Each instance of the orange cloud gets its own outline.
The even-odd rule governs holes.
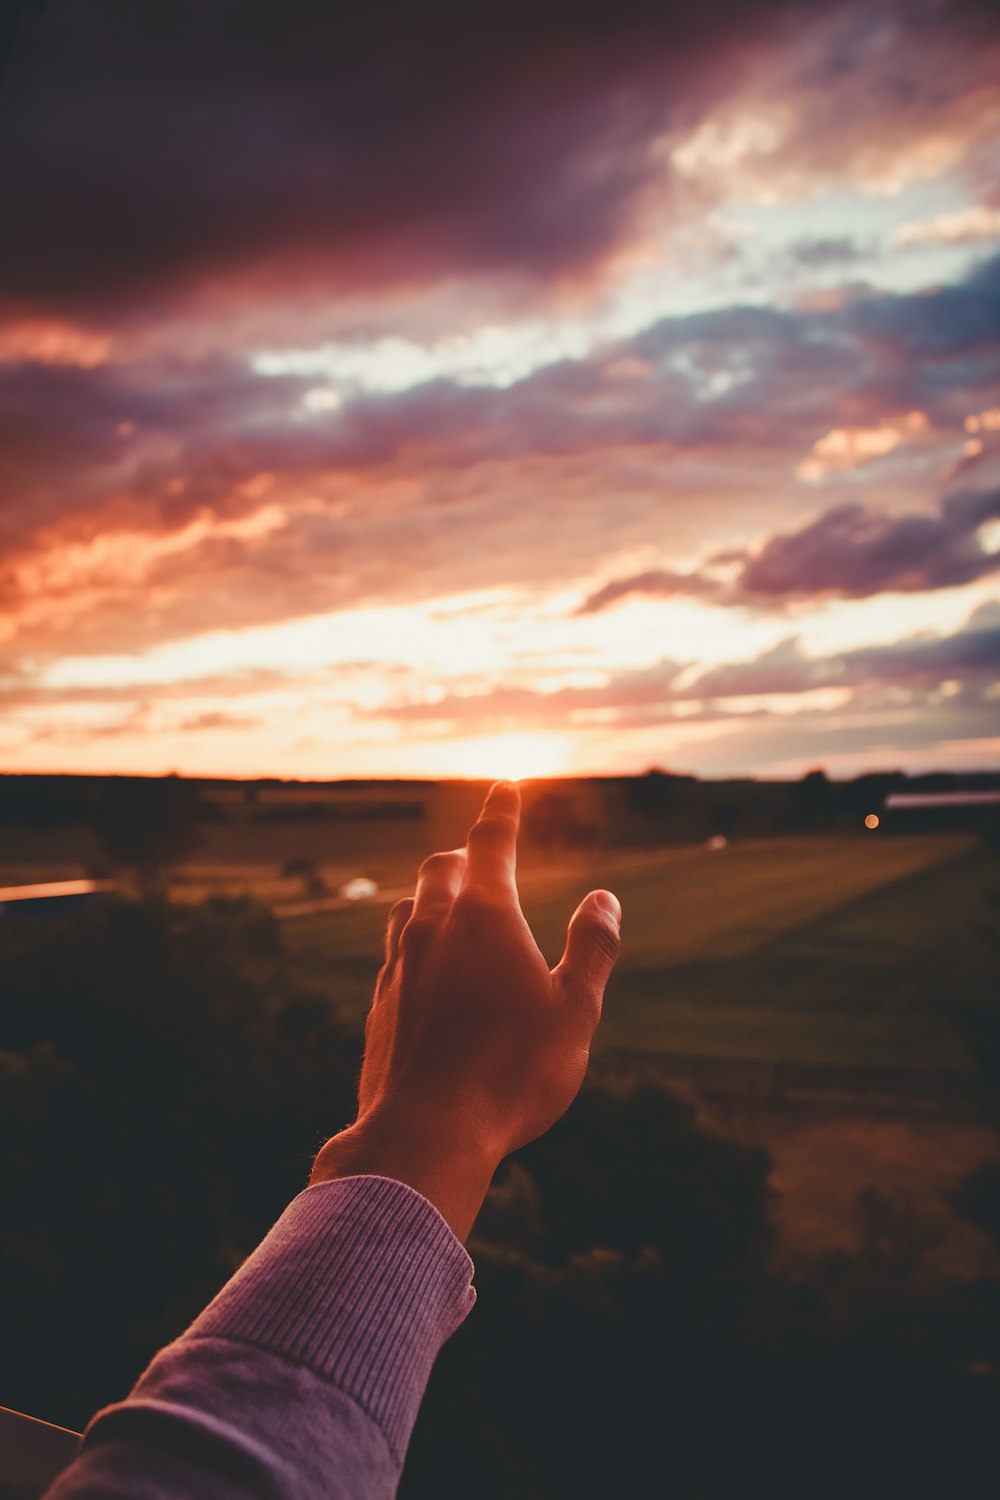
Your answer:
[[[14,364],[28,362],[58,365],[74,365],[89,370],[107,361],[112,343],[110,336],[93,332],[68,322],[52,319],[20,319],[4,324],[0,321],[0,363]]]

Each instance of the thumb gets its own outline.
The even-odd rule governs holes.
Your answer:
[[[557,971],[564,991],[572,1002],[588,1005],[599,1017],[605,986],[620,952],[621,905],[610,891],[599,890],[589,893],[578,906],[569,924],[566,946]]]

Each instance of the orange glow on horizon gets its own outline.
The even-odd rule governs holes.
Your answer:
[[[562,736],[541,732],[506,732],[485,736],[439,743],[433,747],[433,774],[442,777],[455,776],[470,779],[503,779],[515,781],[560,774],[567,768],[569,748]]]

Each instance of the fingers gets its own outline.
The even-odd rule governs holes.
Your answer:
[[[385,944],[385,956],[387,964],[392,965],[398,956],[399,942],[402,931],[413,912],[414,906],[414,898],[406,898],[397,902],[390,911],[387,926]]]
[[[377,979],[372,1003],[374,1007],[384,995],[393,977],[399,957],[402,934],[413,912],[415,901],[411,898],[406,898],[395,903],[389,914],[385,939],[385,961]]]
[[[442,915],[450,909],[461,887],[466,868],[466,851],[462,849],[430,855],[420,867],[411,917],[420,921]]]
[[[517,899],[516,882],[516,846],[521,806],[520,790],[515,783],[501,781],[494,785],[487,796],[478,819],[469,832],[467,843],[468,859],[465,884],[467,889],[477,889]]]
[[[605,986],[620,952],[621,907],[616,897],[609,891],[594,891],[583,899],[570,921],[564,953],[556,972],[564,992],[571,1002],[580,1004],[600,1015]]]

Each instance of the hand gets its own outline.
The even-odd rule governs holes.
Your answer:
[[[609,891],[591,892],[573,914],[562,961],[550,972],[521,911],[514,873],[521,793],[513,783],[498,783],[491,791],[464,849],[433,855],[421,866],[415,897],[392,908],[383,964],[367,1023],[357,1122],[320,1151],[311,1181],[368,1171],[409,1182],[437,1205],[461,1238],[468,1234],[497,1164],[510,1152],[546,1131],[568,1108],[583,1082],[606,983],[619,951],[620,905]]]

